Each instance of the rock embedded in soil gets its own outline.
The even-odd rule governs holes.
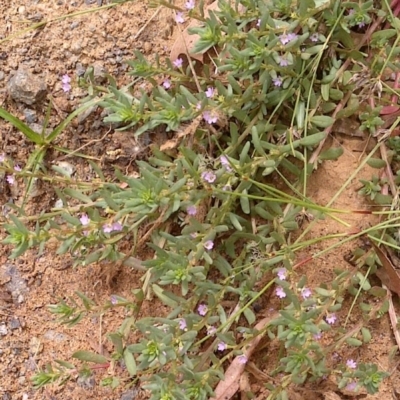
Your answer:
[[[37,103],[44,99],[47,93],[47,86],[44,80],[40,77],[31,73],[31,72],[21,67],[9,81],[7,86],[8,92],[11,98],[17,102],[21,102],[28,105],[32,105]]]
[[[136,389],[130,389],[122,394],[120,400],[135,400],[137,397],[139,393],[140,392]]]
[[[13,318],[10,319],[9,326],[10,329],[13,330],[17,329],[21,327],[21,324],[18,318],[13,317]]]

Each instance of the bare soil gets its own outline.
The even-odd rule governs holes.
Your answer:
[[[73,269],[69,258],[56,256],[51,250],[38,258],[36,251],[29,251],[17,260],[8,260],[11,248],[3,245],[0,250],[0,394],[3,400],[31,399],[42,400],[115,399],[148,398],[148,394],[136,387],[135,397],[123,397],[124,387],[113,391],[98,385],[100,379],[113,371],[98,370],[90,381],[68,383],[61,387],[53,385],[37,391],[32,390],[30,377],[47,363],[56,359],[70,360],[71,353],[82,348],[106,354],[110,350],[103,334],[117,327],[122,315],[119,311],[110,312],[105,317],[95,316],[70,329],[55,322],[47,307],[73,295],[75,291],[81,291],[101,304],[113,294],[129,297],[133,289],[142,287],[141,274],[126,267],[115,269],[111,266],[98,265]],[[61,91],[61,76],[66,73],[76,77],[77,69],[95,65],[107,71],[122,83],[127,79],[123,60],[131,58],[137,48],[150,58],[168,55],[176,33],[171,27],[170,15],[164,11],[158,14],[136,38],[139,31],[155,12],[143,2],[131,2],[97,12],[51,22],[38,29],[3,40],[38,21],[50,20],[63,15],[92,9],[97,6],[89,1],[77,0],[41,1],[35,0],[0,1],[0,105],[22,119],[26,119],[26,109],[31,108],[39,123],[43,122],[46,111],[44,103],[29,107],[14,102],[7,96],[6,83],[19,67],[24,66],[45,79],[54,103],[50,124],[54,126],[65,118],[86,93],[74,85],[70,95]],[[134,172],[131,150],[134,144],[124,137],[99,123],[101,116],[96,111],[80,124],[74,123],[59,137],[58,145],[72,150],[81,149],[111,171],[114,165]],[[373,396],[363,393],[357,398],[370,399],[396,399],[396,388],[400,388],[400,374],[397,368],[399,358],[389,359],[389,353],[395,344],[388,317],[384,315],[379,322],[370,323],[374,341],[357,349],[345,348],[334,357],[345,360],[349,358],[365,362],[376,362],[381,369],[392,372],[383,385],[380,394]],[[345,153],[338,161],[327,161],[310,177],[308,194],[317,204],[326,205],[358,166],[360,155],[365,143],[361,139],[341,138]],[[333,278],[335,268],[344,269],[354,268],[345,260],[345,256],[360,243],[349,243],[303,266],[296,273],[307,274],[311,288]],[[277,357],[277,348],[267,343],[257,352],[247,373],[250,387],[260,400],[266,397],[263,388],[268,379],[271,364]],[[22,167],[34,148],[22,135],[0,119],[0,153],[4,153]],[[340,218],[351,225],[350,229],[331,219],[303,224],[302,231],[312,224],[306,239],[357,228],[361,229],[377,222],[372,217],[358,214],[344,214]],[[346,210],[365,209],[370,206],[357,192],[360,178],[369,179],[373,172],[366,167],[331,206]],[[292,399],[320,399],[351,398],[349,393],[333,393],[334,385],[328,380],[319,387],[312,387],[305,391],[292,392]],[[27,215],[50,209],[56,199],[52,186],[49,182],[28,204]],[[22,192],[16,187],[10,188],[4,180],[0,189],[0,200],[2,207],[9,199],[20,205]],[[79,158],[64,159],[75,166],[78,178],[90,180],[92,175],[85,161]],[[167,311],[157,300],[145,302],[141,315],[161,315]],[[307,257],[329,246],[332,241],[311,246],[301,256]],[[48,166],[65,158],[59,153],[49,153],[46,160]],[[349,329],[359,321],[361,314],[355,308],[348,324]],[[263,305],[265,315],[278,305],[276,299]],[[343,322],[349,310],[345,308],[338,313],[339,323]],[[118,154],[128,157],[104,158],[104,154]],[[140,258],[151,257],[144,248]]]

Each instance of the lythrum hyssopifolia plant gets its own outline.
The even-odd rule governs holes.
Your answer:
[[[383,122],[375,113],[372,119],[364,112],[358,94],[375,96],[383,69],[397,66],[383,39],[385,30],[372,34],[370,45],[375,51],[370,58],[356,37],[367,33],[372,20],[392,21],[391,9],[384,1],[379,11],[372,2],[257,0],[218,1],[218,9],[207,10],[202,2],[189,0],[182,8],[169,2],[158,2],[173,10],[179,31],[193,18],[199,23],[189,31],[199,36],[192,53],[203,53],[212,60],[203,64],[180,55],[174,59],[146,58],[138,52],[128,63],[133,81],[128,87],[119,87],[111,76],[107,87],[97,87],[89,73],[78,82],[88,89],[87,101],[96,101],[106,110],[105,122],[122,131],[133,130],[137,139],[151,147],[151,156],[145,161],[137,161],[137,178],[116,169],[114,180],[107,180],[98,165],[91,163],[95,176],[93,185],[75,181],[58,169],[52,179],[57,183],[58,207],[40,215],[33,229],[24,215],[11,212],[5,225],[8,235],[4,242],[15,246],[13,257],[34,246],[42,250],[51,237],[60,240],[57,254],[72,254],[76,267],[106,261],[121,263],[144,272],[143,287],[135,287],[130,298],[114,295],[106,305],[99,305],[82,293],[77,293],[79,301],[71,299],[50,306],[50,311],[71,327],[91,313],[107,313],[120,306],[126,310],[126,317],[117,331],[107,334],[115,351],[108,357],[83,350],[72,355],[83,363],[83,368],[62,360],[47,366],[32,378],[36,387],[104,367],[103,385],[140,384],[151,392],[151,399],[206,399],[212,396],[216,384],[224,379],[224,370],[235,357],[243,365],[249,361],[248,345],[260,334],[281,344],[280,357],[272,358],[271,376],[281,377],[266,384],[270,399],[287,399],[290,384],[311,384],[333,374],[341,390],[377,392],[386,374],[373,365],[353,358],[338,362],[331,356],[345,346],[363,347],[372,339],[367,322],[380,317],[386,308],[381,292],[373,291],[364,270],[336,271],[336,279],[313,288],[296,270],[296,251],[325,238],[316,238],[307,242],[293,241],[291,234],[305,218],[337,217],[340,211],[315,204],[305,196],[308,181],[316,162],[337,157],[341,152],[333,148],[320,153],[318,147],[326,138],[336,120],[363,111],[359,122],[374,134]],[[349,329],[338,314],[350,295],[362,300],[363,320]],[[253,309],[269,292],[278,312],[261,330],[254,328],[258,318]],[[168,315],[139,318],[141,304],[153,295],[170,308]],[[154,251],[154,258],[146,261],[135,259],[135,250],[145,244]],[[171,140],[161,147],[151,142],[154,136],[169,133]],[[366,68],[370,73],[367,85],[359,83]],[[12,161],[4,159],[3,169],[10,171]],[[373,307],[366,303],[374,296],[380,298]],[[369,257],[369,268],[376,268],[376,259]],[[132,331],[142,338],[132,343]],[[377,186],[366,192],[372,198]]]

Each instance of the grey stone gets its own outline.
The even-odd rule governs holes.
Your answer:
[[[95,378],[92,376],[87,377],[83,376],[80,376],[77,380],[77,384],[82,388],[88,390],[90,390],[94,388],[96,381],[95,383]]]
[[[14,330],[20,328],[21,326],[20,322],[18,318],[13,317],[10,319],[9,326],[11,330]]]
[[[80,77],[84,75],[86,70],[81,63],[77,63],[75,68],[76,70],[77,75]]]
[[[29,124],[33,123],[37,121],[37,117],[35,111],[27,108],[23,111],[25,117],[25,121]]]
[[[139,392],[138,390],[134,388],[135,389],[131,389],[123,393],[122,392],[121,399],[119,400],[133,400],[137,397]]]
[[[104,83],[106,80],[106,75],[107,71],[104,67],[100,62],[95,62],[93,65],[93,73],[95,82],[98,84]]]
[[[30,105],[40,102],[46,95],[47,91],[47,86],[44,80],[38,76],[33,74],[29,71],[21,67],[9,81],[7,86],[8,92],[11,98],[16,101],[24,103]]]
[[[14,303],[19,304],[25,300],[24,295],[28,293],[29,290],[25,280],[21,276],[18,270],[15,265],[9,263],[0,266],[0,278],[8,283],[4,284],[6,290],[11,293],[12,297],[13,297]]]
[[[69,338],[67,335],[60,333],[57,332],[53,330],[49,330],[45,332],[43,336],[45,339],[57,342],[62,342],[68,339]]]
[[[7,335],[8,334],[8,330],[5,324],[3,323],[1,324],[0,325],[0,335],[3,336]]]
[[[73,21],[70,26],[71,31],[72,30],[78,27],[79,25],[79,21]]]

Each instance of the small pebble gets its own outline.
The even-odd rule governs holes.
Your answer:
[[[78,27],[79,25],[79,21],[73,21],[70,26],[71,31],[72,30]]]
[[[18,318],[13,317],[13,318],[10,319],[9,326],[11,330],[14,330],[20,328],[21,326],[20,322]]]
[[[25,117],[25,121],[29,124],[34,123],[37,121],[37,117],[34,110],[33,110],[26,108],[23,112]]]
[[[8,330],[5,324],[0,324],[0,335],[3,336],[7,335],[8,334]]]

